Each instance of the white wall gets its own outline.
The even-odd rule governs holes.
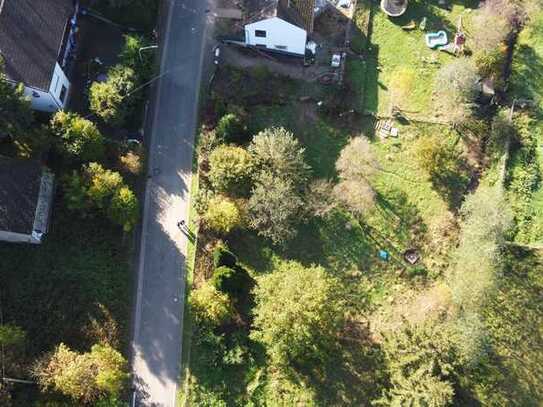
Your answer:
[[[50,85],[49,92],[51,94],[58,105],[63,110],[66,106],[68,101],[70,88],[70,83],[68,79],[62,70],[59,64],[57,62],[53,73],[53,77]],[[65,88],[65,95],[63,100],[60,99],[63,85]]]
[[[32,103],[32,108],[35,110],[50,112],[54,112],[60,109],[59,107],[54,99],[51,94],[38,89],[29,87],[25,87],[24,92],[25,96],[28,96]]]
[[[274,17],[260,21],[245,26],[245,40],[247,44],[253,46],[262,45],[269,49],[274,49],[297,54],[304,55],[307,38],[307,34],[305,30],[287,22],[277,17]],[[266,31],[266,37],[256,37],[255,30],[261,30]],[[282,48],[281,46],[287,47]]]
[[[36,110],[48,112],[54,112],[60,109],[64,109],[67,105],[69,97],[70,87],[70,82],[60,67],[56,62],[52,79],[49,88],[49,92],[36,88],[25,86],[24,94],[30,98],[32,103],[32,108]],[[61,94],[63,85],[65,88],[65,93],[64,100],[61,100]]]

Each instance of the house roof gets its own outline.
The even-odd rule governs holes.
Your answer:
[[[35,161],[14,159],[0,156],[0,230],[17,233],[30,234],[33,229],[36,209],[40,192],[40,188],[43,169],[40,163]]]
[[[246,11],[246,23],[253,23],[267,18],[278,17],[284,20],[300,27],[300,28],[304,28],[303,22],[297,12],[293,9],[286,6],[285,1],[277,0],[245,0],[244,4]]]
[[[67,23],[74,11],[74,0],[0,0],[0,54],[3,60],[5,73],[9,79],[40,89],[48,90],[50,85]]]

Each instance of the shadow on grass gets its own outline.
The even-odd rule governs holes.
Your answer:
[[[127,248],[122,242],[122,232],[100,217],[83,219],[76,217],[59,203],[53,210],[53,223],[46,241],[41,246],[0,244],[0,255],[2,262],[4,319],[21,327],[26,331],[28,339],[27,350],[33,356],[52,348],[62,341],[77,349],[86,350],[93,342],[86,331],[90,318],[102,319],[99,303],[103,305],[112,315],[123,335],[120,339],[123,345],[127,344],[128,323],[130,314],[131,275],[127,258]]]
[[[424,17],[427,19],[426,27],[426,31],[430,32],[431,31],[445,30],[450,34],[455,32],[456,28],[454,24],[448,20],[445,16],[438,12],[439,8],[437,6],[426,1],[419,0],[417,1],[410,1],[406,11],[402,16],[396,17],[389,17],[389,21],[400,27],[408,25],[411,21],[415,21],[418,25]]]
[[[382,353],[377,345],[368,340],[368,332],[353,332],[342,332],[342,338],[338,339],[331,349],[322,352],[324,360],[312,361],[304,361],[303,365],[293,366],[292,380],[304,383],[315,392],[317,405],[328,406],[346,405],[351,406],[370,406],[372,401],[376,398],[384,380],[382,367],[384,362]]]

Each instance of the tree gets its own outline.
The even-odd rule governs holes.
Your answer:
[[[302,366],[313,361],[325,360],[344,322],[344,303],[339,294],[341,289],[336,281],[321,267],[304,268],[300,263],[290,262],[281,265],[277,270],[258,279],[254,292],[256,304],[254,311],[254,329],[251,333],[251,338],[264,344],[274,366],[284,369],[297,366]]]
[[[127,232],[131,231],[138,221],[139,213],[139,206],[137,198],[131,190],[126,186],[122,186],[116,190],[111,200],[108,210],[109,217],[113,222],[122,226],[124,231]]]
[[[20,327],[13,325],[6,324],[4,325],[0,325],[0,346],[8,347],[12,346],[19,345],[24,342],[26,335],[24,331]]]
[[[255,169],[254,174],[257,179],[264,172],[271,174],[275,178],[281,178],[291,182],[293,187],[297,189],[307,181],[310,167],[304,162],[304,149],[292,133],[281,127],[275,128],[267,129],[257,134],[253,139],[248,149],[253,159]]]
[[[229,321],[233,316],[233,310],[228,295],[216,289],[214,285],[208,281],[203,284],[195,290],[192,291],[189,302],[192,311],[198,320],[205,323],[209,323],[213,326],[219,326]]]
[[[460,242],[453,254],[453,264],[451,272],[450,281],[454,301],[464,312],[477,312],[484,303],[496,290],[496,276],[501,259],[500,250],[504,242],[504,235],[511,222],[511,211],[505,199],[504,192],[501,186],[489,186],[481,185],[476,192],[467,197],[461,209],[462,216]]]
[[[293,186],[292,181],[282,178],[277,178],[272,174],[264,171],[256,180],[248,204],[248,220],[249,226],[257,231],[259,235],[268,238],[275,244],[281,244],[292,238],[296,234],[295,225],[298,221],[303,207],[303,201]]]
[[[458,58],[445,65],[438,71],[435,83],[435,88],[437,95],[437,99],[444,113],[451,122],[456,123],[461,123],[470,118],[475,100],[479,92],[479,78],[476,65],[471,59],[463,58]]]
[[[459,366],[459,360],[456,353],[454,338],[455,332],[443,325],[435,325],[426,323],[422,325],[410,325],[406,323],[401,328],[385,333],[382,346],[391,384],[390,388],[385,389],[383,396],[375,402],[376,405],[391,406],[434,407],[448,406],[452,403],[454,395],[454,383],[456,372]]]
[[[242,220],[240,211],[236,203],[229,199],[221,196],[216,196],[209,201],[207,210],[204,216],[204,220],[209,227],[213,230],[220,233],[229,233],[232,229],[241,225]]]
[[[477,49],[487,52],[494,50],[505,41],[508,35],[513,29],[513,27],[519,25],[522,15],[520,7],[514,2],[507,0],[487,0],[476,12],[473,19],[472,32],[473,40]]]
[[[366,179],[362,178],[358,180],[350,179],[341,179],[338,184],[333,187],[333,194],[335,201],[343,206],[350,212],[357,216],[361,216],[375,206],[376,199],[376,195],[373,189]]]
[[[331,181],[320,179],[314,181],[309,185],[306,197],[306,204],[310,212],[314,214],[317,217],[325,217],[338,206],[336,198],[333,194],[334,187]]]
[[[123,185],[123,180],[120,174],[117,172],[106,169],[97,163],[94,162],[84,166],[83,171],[84,177],[88,186],[87,193],[88,198],[99,208],[104,209],[109,206],[111,200],[116,193]]]
[[[100,132],[94,123],[81,117],[75,113],[69,113],[62,111],[58,111],[53,117],[51,121],[51,129],[54,135],[58,138],[61,151],[69,158],[85,162],[102,159],[104,152],[104,139]]]
[[[355,137],[343,148],[336,163],[336,167],[340,180],[338,184],[333,188],[333,196],[336,202],[342,205],[348,210],[357,216],[361,215],[373,207],[375,203],[375,193],[368,179],[380,168],[374,157],[369,144],[365,138],[359,137]]]
[[[95,401],[104,396],[119,396],[128,378],[126,361],[121,354],[108,345],[93,345],[90,352],[81,354],[74,351],[62,343],[52,353],[48,355],[35,366],[34,373],[40,385],[44,390],[53,389],[76,400],[88,403]]]
[[[117,172],[106,169],[97,163],[90,163],[82,167],[81,175],[74,171],[74,172],[64,178],[64,190],[67,203],[69,209],[82,211],[83,215],[86,215],[89,209],[96,208],[106,215],[112,221],[117,224],[121,225],[126,232],[130,231],[137,222],[139,214],[139,205],[136,196],[124,182],[120,174]]]
[[[149,79],[152,74],[153,70],[153,53],[150,48],[144,52],[139,52],[142,48],[150,46],[151,44],[144,36],[136,34],[127,34],[123,35],[124,41],[123,47],[119,56],[120,60],[120,65],[131,68],[135,73],[139,84]]]
[[[133,68],[117,65],[108,70],[108,77],[106,82],[95,82],[91,85],[89,98],[91,111],[108,123],[119,126],[123,124],[131,110],[133,106],[133,101],[130,97],[131,92],[135,90],[137,78]]]
[[[338,159],[336,162],[336,169],[338,172],[340,178],[357,180],[362,178],[367,179],[369,178],[379,170],[379,165],[372,152],[371,147],[367,139],[362,137],[354,137],[349,142],[342,150]]]
[[[14,86],[8,81],[3,71],[0,60],[0,115],[2,118],[0,121],[0,139],[6,135],[15,139],[26,136],[31,127],[32,121],[33,120],[30,100],[24,96],[24,86],[21,84]]]
[[[247,151],[240,147],[225,145],[220,145],[211,152],[209,159],[209,169],[208,176],[212,185],[218,192],[222,192],[234,194],[241,194],[247,189],[249,178],[252,168],[252,162],[251,157]]]

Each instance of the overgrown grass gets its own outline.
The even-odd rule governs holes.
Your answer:
[[[107,339],[114,346],[127,352],[128,348],[131,301],[132,275],[129,265],[129,236],[124,237],[121,230],[100,217],[81,218],[66,209],[63,205],[61,197],[57,196],[56,205],[53,210],[50,232],[43,244],[34,246],[0,243],[2,304],[4,322],[17,325],[26,331],[25,354],[29,363],[62,342],[77,350],[86,351],[96,342]],[[32,392],[27,385],[18,388],[14,395],[15,405],[33,405],[33,397],[40,398],[47,396]]]

